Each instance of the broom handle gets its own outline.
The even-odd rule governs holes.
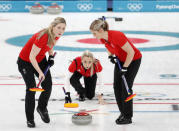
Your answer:
[[[44,73],[45,77],[50,67],[50,65],[48,65],[45,70]],[[42,81],[42,80],[41,78],[38,84],[37,83],[37,87],[38,89],[40,85]],[[52,55],[55,57],[56,53],[56,52]]]
[[[122,75],[122,78],[124,82],[124,84],[128,94],[131,94],[127,83],[126,79],[124,75]],[[120,63],[119,59],[118,58],[117,56],[117,63],[120,70],[122,69]]]
[[[65,95],[66,95],[66,92],[64,87],[62,87],[63,90]]]

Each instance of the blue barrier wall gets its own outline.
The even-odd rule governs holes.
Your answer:
[[[63,12],[103,12],[107,11],[107,0],[94,1],[94,0],[81,1],[79,0],[72,1],[66,0],[68,1],[38,1],[38,2],[42,5],[46,8],[51,5],[51,4],[55,2],[63,8]],[[29,8],[34,5],[35,2],[37,2],[37,1],[4,1],[0,1],[0,12],[29,12]]]
[[[179,12],[179,0],[150,0],[151,1],[145,0],[125,0],[121,1],[117,0],[114,0],[113,3],[113,11],[116,12]]]
[[[179,12],[179,0],[112,0],[64,0],[53,1],[49,0],[25,0],[27,1],[21,0],[4,0],[2,1],[0,0],[0,12],[29,12],[29,8],[34,5],[35,2],[38,2],[46,8],[52,4],[50,3],[54,3],[54,2],[61,6],[63,8],[63,12],[106,12],[108,7],[112,2],[112,7],[114,12]]]

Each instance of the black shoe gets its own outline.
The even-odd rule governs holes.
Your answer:
[[[120,123],[118,122],[122,120],[120,119],[123,119],[124,115],[123,114],[119,114],[121,115],[116,119],[116,123]]]
[[[35,126],[35,123],[32,119],[31,121],[27,121],[27,127],[32,128],[36,127]]]
[[[79,101],[85,101],[85,96],[82,94],[80,94],[79,97]]]
[[[125,115],[121,114],[120,115],[116,120],[116,121],[120,121],[124,116]]]
[[[49,123],[50,121],[49,115],[47,109],[46,109],[43,111],[37,107],[37,111],[40,115],[42,120],[46,123]]]
[[[126,118],[123,116],[120,117],[119,115],[120,119],[119,117],[116,121],[116,124],[131,124],[132,123],[132,119],[130,118]]]

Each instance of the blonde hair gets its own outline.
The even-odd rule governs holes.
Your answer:
[[[48,35],[48,40],[47,45],[51,48],[52,45],[55,45],[56,41],[55,40],[55,36],[53,32],[53,27],[54,27],[60,23],[64,23],[66,26],[66,22],[65,19],[61,17],[57,17],[57,19],[56,17],[52,23],[51,23],[49,27],[42,30],[41,30],[39,35],[38,38],[39,39],[45,34],[47,33]]]
[[[92,64],[90,68],[90,76],[94,75],[93,74],[94,68],[94,59],[95,59],[92,53],[88,50],[84,51],[86,52],[83,52],[81,59],[82,57],[82,61],[84,57],[88,57],[92,58]]]
[[[90,28],[90,30],[97,31],[98,31],[102,28],[104,31],[108,31],[109,30],[109,26],[107,22],[105,20],[97,19],[99,20],[95,20],[91,23]]]

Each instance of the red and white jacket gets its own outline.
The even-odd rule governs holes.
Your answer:
[[[91,75],[91,69],[87,69],[87,71],[83,66],[82,62],[81,57],[76,57],[72,62],[69,67],[68,70],[72,73],[74,73],[76,71],[83,75],[85,77],[90,77]],[[102,71],[102,67],[98,59],[97,61],[94,65],[93,63],[94,69],[92,75],[94,75],[94,74]]]
[[[33,45],[34,43],[38,48],[42,48],[41,49],[37,56],[36,57],[37,62],[40,63],[45,56],[46,52],[47,52],[53,48],[53,45],[51,48],[47,45],[48,41],[48,34],[45,34],[40,37],[40,39],[38,39],[38,37],[40,33],[39,31],[38,33],[34,34],[28,41],[22,49],[19,55],[20,58],[25,61],[30,62],[29,55],[30,57],[30,53]],[[60,38],[58,37],[54,38],[57,40]]]
[[[108,33],[108,41],[107,41],[103,39],[101,39],[101,41],[104,45],[105,43],[105,46],[108,50],[110,52],[113,54],[114,54],[121,60],[119,61],[125,62],[127,55],[127,54],[122,48],[126,43],[127,41],[130,44],[133,49],[135,53],[133,59],[134,60],[140,59],[142,56],[141,52],[135,47],[125,35],[125,34],[119,31],[117,31],[109,30]]]
[[[76,57],[72,62],[69,67],[68,70],[69,71],[67,75],[66,76],[65,87],[67,92],[71,91],[70,90],[70,79],[74,72],[77,71],[85,77],[90,77],[91,75],[91,69],[87,69],[87,71],[83,66],[82,62],[81,57]],[[97,76],[97,82],[98,87],[96,91],[97,94],[101,94],[102,93],[101,90],[102,84],[103,86],[101,72],[102,71],[102,67],[99,60],[97,60],[97,61],[94,65],[93,76],[96,72]]]

